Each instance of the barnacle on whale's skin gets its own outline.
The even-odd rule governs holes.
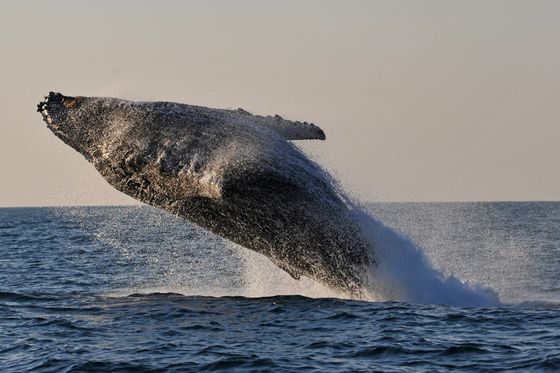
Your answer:
[[[340,192],[333,185],[330,176],[301,152],[291,141],[302,140],[325,140],[325,134],[319,127],[307,122],[290,121],[278,116],[259,116],[242,109],[232,110],[218,109],[168,102],[139,102],[103,97],[66,96],[51,91],[37,107],[52,132],[84,156],[114,188],[142,202],[167,210],[224,238],[265,255],[274,263],[293,277],[307,276],[339,291],[363,297],[362,271],[375,263],[372,248],[361,232]]]
[[[74,97],[65,97],[62,99],[62,103],[68,108],[76,108],[79,104],[80,102],[83,98],[83,96],[78,96]]]

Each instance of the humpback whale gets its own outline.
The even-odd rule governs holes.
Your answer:
[[[373,249],[353,217],[351,204],[338,190],[328,173],[302,153],[292,142],[299,140],[325,140],[325,134],[319,127],[311,123],[287,120],[279,116],[264,116],[254,115],[242,109],[228,110],[168,102],[138,102],[105,97],[66,96],[51,91],[37,107],[50,130],[64,142],[83,155],[114,188],[142,202],[164,209],[228,240],[264,255],[296,280],[305,275],[341,293],[363,299],[365,269],[375,264]]]

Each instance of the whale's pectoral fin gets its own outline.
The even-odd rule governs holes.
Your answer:
[[[287,120],[278,115],[262,117],[263,116],[254,115],[240,108],[235,111],[236,114],[247,119],[252,119],[255,123],[273,130],[290,141],[297,140],[325,140],[326,138],[325,134],[321,128],[311,123]]]

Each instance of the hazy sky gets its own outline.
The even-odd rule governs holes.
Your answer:
[[[0,206],[118,204],[134,202],[110,187],[84,158],[51,134],[35,106],[50,90],[69,95],[103,95],[142,100],[166,100],[222,108],[243,108],[260,115],[279,114],[289,119],[313,122],[324,129],[328,140],[300,143],[303,149],[340,180],[344,188],[364,201],[560,200],[560,1],[395,1],[55,1],[5,1],[0,1]]]

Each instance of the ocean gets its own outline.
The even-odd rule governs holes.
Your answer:
[[[0,208],[0,372],[177,372],[200,371],[276,372],[441,372],[560,371],[560,202],[475,203],[375,203],[362,207],[370,221],[367,227],[377,248],[378,265],[371,273],[371,300],[351,300],[306,278],[294,280],[262,256],[221,239],[170,214],[148,206]]]

